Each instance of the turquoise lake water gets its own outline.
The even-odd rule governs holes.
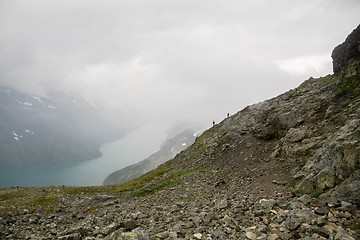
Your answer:
[[[103,155],[102,157],[96,159],[83,162],[65,165],[54,165],[16,168],[12,169],[0,170],[0,188],[14,187],[18,186],[23,187],[62,186],[62,185],[73,186],[85,186],[102,185],[103,180],[111,173],[122,168],[140,161],[144,159],[159,150],[161,144],[166,137],[166,126],[159,124],[152,124],[140,128],[131,132],[123,138],[113,142],[103,144],[100,149]]]

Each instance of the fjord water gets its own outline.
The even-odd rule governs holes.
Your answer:
[[[73,164],[61,165],[50,165],[26,167],[0,170],[0,188],[15,187],[17,186],[24,187],[61,186],[61,185],[74,186],[85,186],[102,185],[103,180],[111,173],[122,168],[140,161],[144,159],[159,150],[161,144],[166,137],[166,125],[159,123],[144,126],[131,132],[121,139],[116,141],[103,144],[100,149],[103,155],[102,157],[96,159]]]

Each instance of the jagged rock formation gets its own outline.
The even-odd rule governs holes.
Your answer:
[[[2,239],[26,238],[61,239],[266,239],[336,239],[360,239],[359,161],[360,149],[360,75],[328,75],[319,79],[310,78],[298,87],[272,99],[248,107],[207,130],[188,148],[155,169],[136,179],[121,185],[75,188],[65,187],[14,189],[0,190],[0,230]],[[345,64],[340,71],[346,73],[349,65]]]
[[[104,185],[118,184],[127,182],[140,176],[154,169],[161,164],[172,158],[181,151],[185,149],[192,144],[199,133],[197,129],[193,128],[191,129],[186,129],[182,132],[174,137],[167,140],[163,143],[160,150],[142,161],[138,163],[131,165],[119,170],[112,173],[104,180]]]
[[[332,53],[333,63],[333,70],[335,75],[349,75],[349,76],[353,75],[360,74],[359,64],[360,60],[360,24],[346,39],[344,43],[341,44],[334,49]]]

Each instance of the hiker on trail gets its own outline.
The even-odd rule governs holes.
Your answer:
[[[213,121],[213,127],[215,125],[215,121]]]
[[[227,113],[227,117],[229,117],[229,113]]]

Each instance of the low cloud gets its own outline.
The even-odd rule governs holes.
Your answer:
[[[326,75],[332,72],[332,60],[330,54],[325,55],[311,56],[303,56],[290,59],[279,60],[275,62],[279,69],[288,73],[292,75],[304,77],[310,76],[317,77]]]
[[[342,41],[359,23],[360,2],[356,0],[336,1],[309,0],[291,3],[285,0],[265,1],[195,1],[185,0],[175,1],[157,0],[153,1],[137,0],[128,1],[58,0],[1,0],[0,5],[0,84],[13,86],[27,92],[44,95],[49,88],[73,92],[82,96],[92,103],[105,109],[115,121],[130,125],[139,125],[153,121],[164,121],[170,123],[176,121],[193,121],[206,126],[211,126],[212,121],[220,122],[228,113],[234,113],[247,105],[267,99],[296,86],[309,77],[324,75],[332,72],[330,54],[333,48]]]

